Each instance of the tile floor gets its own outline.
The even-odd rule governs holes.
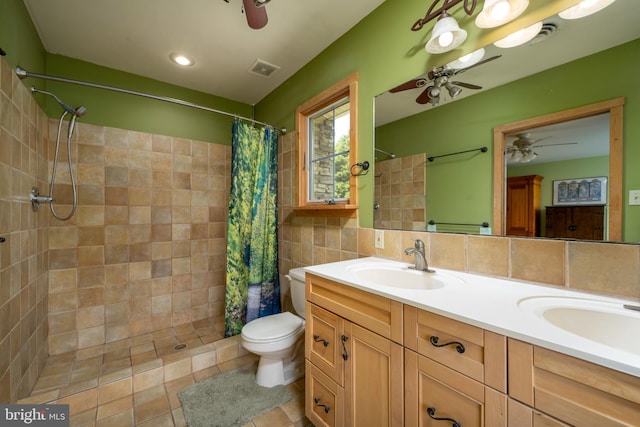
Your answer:
[[[98,347],[49,357],[30,397],[23,399],[18,403],[61,403],[70,405],[71,427],[109,427],[128,426],[181,427],[186,425],[181,405],[176,393],[192,384],[256,361],[256,356],[247,353],[240,344],[239,337],[223,339],[206,320],[192,323]],[[288,386],[294,396],[292,400],[254,419],[244,427],[274,427],[311,426],[304,414],[304,379]],[[176,344],[188,344],[185,349],[176,349]]]

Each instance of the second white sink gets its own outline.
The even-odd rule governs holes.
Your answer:
[[[638,355],[640,355],[640,342],[637,338],[637,333],[640,329],[640,311],[625,308],[623,304],[589,299],[562,297],[534,297],[524,299],[517,304],[520,308],[530,313],[556,327],[571,333],[601,344]]]

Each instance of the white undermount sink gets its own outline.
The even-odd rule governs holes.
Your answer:
[[[525,298],[518,303],[519,308],[529,313],[553,326],[595,342],[640,356],[640,341],[637,334],[640,329],[640,311],[631,308],[640,308],[640,304],[629,303],[627,309],[623,303],[619,303],[589,299],[565,297],[549,297],[545,296]]]
[[[423,290],[433,290],[452,285],[463,285],[464,281],[456,277],[438,271],[431,273],[430,272],[418,271],[404,264],[366,263],[361,263],[348,267],[348,271],[351,272],[356,279],[369,283],[396,288]]]

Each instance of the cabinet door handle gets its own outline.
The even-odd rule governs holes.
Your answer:
[[[314,402],[316,406],[322,407],[325,413],[329,413],[330,409],[327,405],[322,404],[318,403],[321,401],[320,400],[319,398],[314,398]]]
[[[348,355],[345,343],[348,339],[348,337],[344,335],[342,335],[341,338],[341,340],[343,348],[343,354],[342,356],[345,361],[348,359]]]
[[[439,347],[437,348],[444,347],[450,345],[456,345],[456,348],[457,352],[461,354],[465,352],[465,348],[463,344],[459,342],[455,341],[448,342],[443,344],[439,344],[439,337],[435,336],[431,336],[429,342],[435,347]]]
[[[325,348],[326,347],[330,344],[329,343],[327,340],[321,339],[319,335],[313,335],[313,338],[315,342],[322,342]]]
[[[451,418],[441,417],[435,417],[436,408],[430,407],[428,408],[427,409],[427,413],[431,419],[438,421],[448,421],[452,422],[452,427],[461,427],[460,423]]]

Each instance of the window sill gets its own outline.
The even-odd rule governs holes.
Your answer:
[[[350,204],[337,204],[333,205],[323,204],[310,204],[303,206],[295,206],[291,208],[298,216],[310,216],[352,217],[356,217],[358,208],[358,205]]]

